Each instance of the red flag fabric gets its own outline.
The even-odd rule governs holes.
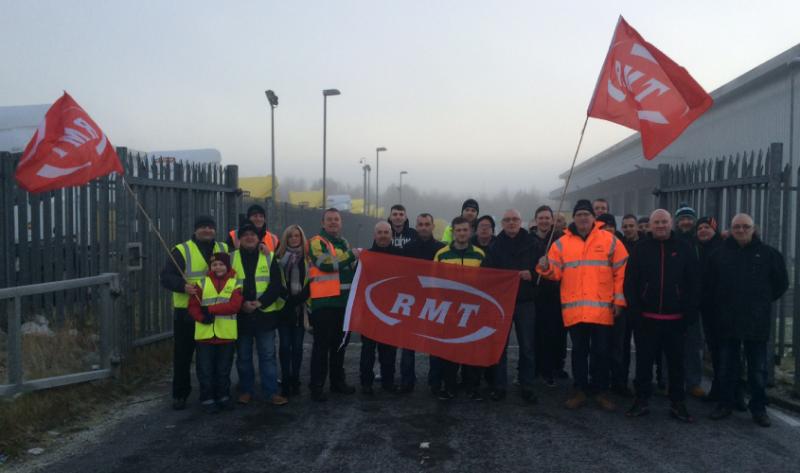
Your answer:
[[[32,193],[44,192],[71,186],[80,186],[96,178],[115,172],[122,174],[123,168],[113,146],[97,125],[69,94],[65,93],[53,104],[26,147],[17,167],[15,177],[20,187]]]
[[[610,47],[597,83],[587,114],[592,117],[608,120],[641,132],[644,158],[652,159],[679,136],[690,124],[712,106],[713,100],[685,69],[676,63],[647,41],[620,16]]]
[[[490,366],[498,362],[505,346],[512,321],[519,279],[519,272],[493,269],[467,267],[364,251],[359,258],[359,265],[352,285],[346,313],[345,330],[351,330],[382,343],[427,353],[458,363],[479,366]]]

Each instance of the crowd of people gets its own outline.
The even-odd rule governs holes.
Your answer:
[[[708,417],[722,420],[736,410],[749,410],[757,425],[770,426],[766,408],[767,344],[771,305],[788,289],[788,276],[782,254],[759,239],[751,216],[736,214],[724,236],[713,217],[699,217],[689,205],[681,205],[673,214],[661,208],[644,217],[624,215],[619,228],[606,200],[579,200],[572,209],[572,223],[545,205],[538,207],[526,229],[520,211],[511,208],[501,216],[499,232],[494,217],[480,214],[478,201],[468,198],[439,241],[434,236],[434,217],[428,213],[419,214],[412,229],[403,205],[393,205],[388,220],[375,224],[372,251],[450,264],[517,271],[520,279],[512,322],[519,352],[515,383],[524,402],[536,404],[536,379],[551,388],[571,376],[573,386],[564,406],[577,410],[592,401],[602,410],[616,410],[615,398],[633,398],[625,414],[631,418],[647,415],[654,384],[670,398],[670,416],[685,422],[694,421],[685,401],[687,395],[717,403]],[[319,233],[309,238],[298,224],[288,226],[279,239],[267,229],[265,209],[252,204],[245,222],[220,243],[212,216],[197,217],[192,238],[175,246],[161,274],[162,285],[173,293],[174,321],[173,408],[185,410],[191,389],[191,363],[195,350],[200,406],[209,413],[252,402],[256,393],[253,351],[257,353],[261,392],[267,402],[281,406],[300,393],[304,334],[313,332],[308,388],[313,401],[327,401],[326,382],[331,393],[354,394],[357,389],[346,382],[344,363],[350,334],[343,335],[346,302],[361,251],[342,237],[342,215],[335,208],[324,211]],[[432,394],[444,403],[462,394],[472,401],[502,401],[510,390],[506,350],[496,365],[486,368],[458,364],[430,355],[426,382]],[[415,351],[400,349],[400,375],[396,376],[398,348],[361,336],[359,379],[362,395],[373,396],[376,378],[382,391],[402,395],[412,393],[417,384]],[[707,394],[701,384],[706,350],[710,354],[713,381]],[[234,400],[229,377],[235,360],[239,383]],[[635,347],[634,390],[630,389],[631,348]],[[569,335],[571,374],[565,370]],[[380,375],[375,375],[376,352]],[[746,370],[747,384],[740,380]]]

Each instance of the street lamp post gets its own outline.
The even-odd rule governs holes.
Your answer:
[[[322,92],[324,97],[323,116],[323,157],[322,202],[323,208],[326,208],[327,201],[326,186],[326,146],[327,136],[326,138],[327,130],[327,97],[339,95],[342,93],[337,89],[324,89]]]
[[[401,171],[399,175],[399,202],[402,206],[403,198],[402,200],[403,182],[403,175],[405,175],[409,173],[406,171]]]
[[[376,212],[376,217],[380,207],[379,204],[379,197],[380,193],[379,188],[379,153],[383,151],[387,151],[387,148],[383,147],[377,147],[376,150],[376,193],[375,198],[376,202],[375,206]]]
[[[366,158],[361,158],[360,163],[362,164],[363,176],[363,188],[364,212],[363,210],[364,215],[368,215],[368,210],[369,186],[368,173],[371,169],[370,165],[366,163]]]
[[[278,96],[271,90],[266,90],[265,93],[267,99],[270,106],[271,144],[271,203],[272,211],[269,216],[275,219],[275,210],[277,209],[276,198],[276,182],[275,159],[275,140],[274,117],[274,111],[278,104]]]

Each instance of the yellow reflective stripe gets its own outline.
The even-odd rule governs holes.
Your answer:
[[[562,309],[569,309],[579,307],[587,307],[608,308],[612,308],[614,303],[596,301],[590,300],[579,300],[562,304]]]

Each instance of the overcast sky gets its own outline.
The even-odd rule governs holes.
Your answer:
[[[800,42],[800,1],[514,1],[233,1],[40,1],[0,0],[0,106],[51,103],[66,89],[104,129],[114,144],[145,150],[213,147],[221,151],[224,163],[240,165],[240,176],[268,174],[268,109],[263,90],[274,89],[281,101],[276,113],[277,174],[319,179],[322,165],[322,88],[339,88],[343,95],[328,100],[328,175],[352,183],[361,182],[360,157],[374,158],[377,145],[389,148],[381,157],[381,187],[397,182],[399,171],[406,170],[405,183],[463,193],[535,187],[547,191],[558,186],[557,174],[567,168],[618,16],[622,14],[646,39],[689,70],[709,92]],[[579,162],[631,134],[626,128],[591,119]]]

